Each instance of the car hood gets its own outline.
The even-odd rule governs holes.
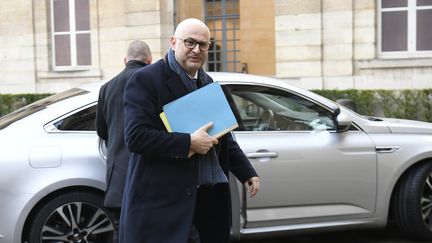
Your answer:
[[[432,123],[431,123],[420,121],[402,119],[388,118],[371,118],[367,119],[370,120],[376,123],[380,124],[380,126],[384,126],[388,128],[389,129],[391,133],[428,133],[432,134]]]

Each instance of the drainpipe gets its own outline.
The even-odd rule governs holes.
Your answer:
[[[100,26],[100,13],[99,4],[99,0],[96,0],[96,4],[97,22],[97,37],[98,43],[97,41],[98,57],[97,55],[98,60],[99,70],[102,70],[100,79],[104,79],[105,72],[103,72],[101,64],[101,44],[100,31],[101,33]]]
[[[36,35],[35,16],[35,12],[34,1],[31,1],[32,21],[33,48],[33,58],[34,76],[34,92],[37,93],[38,91],[37,83],[38,83],[37,63],[37,52],[36,47],[37,49],[36,42]]]
[[[324,66],[324,45],[323,40],[324,40],[323,36],[324,32],[324,23],[323,25],[324,16],[323,18],[324,12],[324,7],[323,9],[324,0],[321,0],[320,3],[320,15],[321,19],[320,23],[321,27],[320,33],[321,43],[321,49],[320,47],[321,53],[320,61],[321,67],[321,89],[323,89],[325,88],[324,79],[324,70],[323,72]]]
[[[352,87],[355,88],[355,12],[355,2],[354,0],[350,1],[352,2]]]

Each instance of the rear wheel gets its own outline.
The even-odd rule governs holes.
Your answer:
[[[432,240],[432,162],[428,162],[419,165],[411,169],[403,178],[400,182],[393,200],[395,220],[399,228],[414,238],[421,240],[430,241]]]
[[[29,230],[29,243],[49,243],[53,242],[90,243],[106,243],[113,242],[114,233],[113,220],[108,212],[102,207],[103,203],[103,197],[93,193],[85,192],[73,192],[58,196],[43,205],[36,214]]]

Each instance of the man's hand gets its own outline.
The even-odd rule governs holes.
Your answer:
[[[207,130],[213,126],[212,122],[209,123],[201,127],[191,134],[191,145],[189,155],[193,154],[195,152],[199,154],[206,154],[214,145],[218,144],[218,140],[208,135]]]
[[[258,192],[260,187],[259,181],[259,177],[253,177],[249,179],[244,183],[244,184],[247,189],[247,191],[250,195],[251,198],[255,196]]]

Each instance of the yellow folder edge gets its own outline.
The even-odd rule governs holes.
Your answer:
[[[172,130],[166,116],[164,112],[161,112],[159,115],[167,131],[171,133],[172,131]],[[188,158],[193,157],[191,156],[195,154],[195,152],[191,151],[190,151],[189,150],[188,157]]]
[[[159,115],[167,131],[171,133],[172,131],[172,130],[166,116],[164,112],[161,112]]]
[[[166,116],[164,112],[161,112],[159,115],[167,131],[171,133],[172,131],[171,127],[170,126]],[[237,124],[232,127],[224,130],[225,131],[222,131],[218,134],[216,134],[215,138],[217,138],[217,139],[221,137],[225,134],[233,130],[238,127],[238,124]],[[189,151],[188,155],[188,159],[189,158],[196,153],[192,151]]]

